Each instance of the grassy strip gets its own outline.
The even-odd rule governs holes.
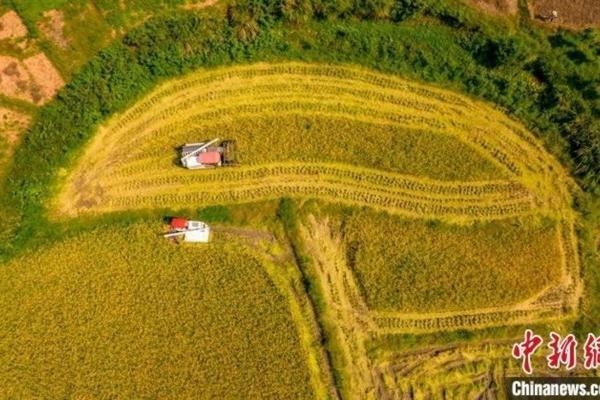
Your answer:
[[[21,100],[13,98],[8,97],[4,95],[0,94],[0,106],[12,109],[16,111],[30,115],[34,115],[38,111],[38,107],[28,102]]]
[[[283,198],[280,202],[277,214],[282,223],[287,237],[291,245],[296,262],[302,274],[304,290],[309,295],[316,310],[319,324],[323,331],[322,344],[328,355],[328,360],[333,368],[334,379],[338,394],[344,398],[348,398],[349,377],[346,371],[346,362],[340,350],[340,345],[336,342],[340,339],[335,335],[337,319],[330,312],[321,292],[322,288],[318,285],[318,280],[313,271],[314,266],[311,258],[304,248],[299,232],[299,214],[297,202],[288,198]]]

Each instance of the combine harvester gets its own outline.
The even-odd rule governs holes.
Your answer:
[[[184,242],[203,243],[208,243],[210,236],[210,227],[203,222],[199,221],[188,220],[184,218],[174,217],[170,220],[170,231],[162,236],[176,240],[177,238],[182,237]]]
[[[219,142],[219,137],[210,141],[198,143],[186,144],[181,147],[181,165],[188,169],[202,169],[226,166],[231,166],[236,164],[235,153],[235,141],[229,140],[222,141],[219,145],[212,146]]]

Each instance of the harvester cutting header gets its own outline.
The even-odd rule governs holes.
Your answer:
[[[202,169],[236,165],[235,150],[235,141],[231,140],[225,140],[218,144],[221,139],[217,138],[207,142],[187,144],[183,145],[181,149],[181,163],[185,168],[192,169]]]

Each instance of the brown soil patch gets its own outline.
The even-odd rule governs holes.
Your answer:
[[[13,57],[0,55],[0,93],[8,97],[14,98],[30,102],[36,104],[43,104],[52,98],[60,88],[64,85],[64,81],[49,59],[42,53],[40,53],[21,61]]]
[[[568,26],[578,28],[593,26],[600,27],[600,0],[528,0],[530,11],[533,17],[539,20],[543,20],[551,14],[552,10],[558,11],[558,17],[555,21],[547,23]]]
[[[19,139],[22,132],[26,129],[29,124],[31,119],[28,115],[17,112],[0,106],[0,134],[8,143],[11,147],[15,145]]]
[[[508,15],[512,16],[517,15],[518,11],[518,0],[467,0],[469,4],[473,5],[487,12],[495,14],[504,15]]]
[[[4,107],[0,107],[0,179],[3,178],[7,165],[10,160],[19,141],[23,134],[26,130],[31,120],[31,116]],[[0,219],[4,217],[3,215]]]
[[[7,96],[35,103],[41,99],[41,95],[36,93],[36,89],[32,83],[31,78],[24,66],[19,60],[13,57],[4,56],[0,56],[0,93]]]
[[[52,98],[64,85],[64,81],[52,63],[43,52],[24,60],[23,63],[31,75],[35,83],[39,88],[44,102]]]
[[[18,15],[13,11],[9,11],[0,17],[0,40],[9,39],[21,38],[27,36],[27,29],[23,23]]]
[[[38,26],[44,35],[48,39],[61,48],[66,49],[68,46],[68,41],[64,35],[64,15],[62,11],[54,10],[50,10],[43,13],[43,20],[38,23]]]

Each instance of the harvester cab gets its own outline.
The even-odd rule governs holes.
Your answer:
[[[184,218],[175,217],[170,219],[169,232],[163,235],[166,238],[177,240],[177,238],[182,237],[184,242],[207,243],[210,237],[210,227],[203,222],[199,221],[188,220]]]
[[[210,141],[197,143],[186,144],[181,147],[181,163],[185,168],[192,169],[201,169],[235,165],[236,163],[236,153],[235,148],[236,142],[232,140],[224,140],[219,143],[220,139],[217,138]]]

